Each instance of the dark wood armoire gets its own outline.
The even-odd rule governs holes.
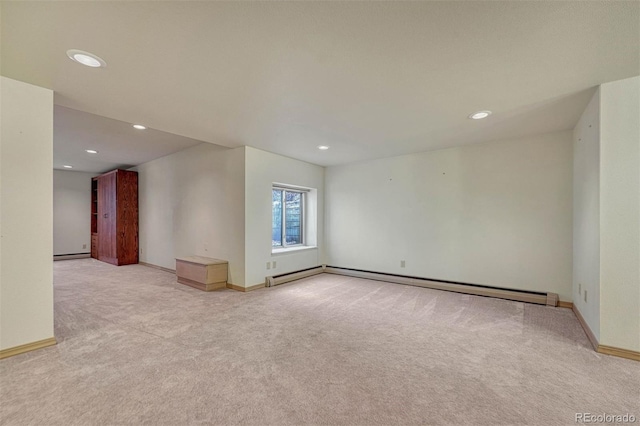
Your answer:
[[[137,172],[118,169],[92,178],[92,215],[91,226],[92,230],[91,247],[91,256],[96,259],[116,265],[138,264],[139,255],[138,234],[138,176]]]

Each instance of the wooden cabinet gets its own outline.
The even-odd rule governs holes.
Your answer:
[[[138,264],[138,177],[137,172],[122,170],[115,170],[96,177],[92,181],[92,257],[115,265]]]
[[[91,257],[98,259],[97,236],[97,208],[98,204],[97,195],[97,179],[93,178],[91,184],[91,247]]]
[[[98,259],[97,237],[97,233],[92,233],[91,240],[91,257]]]

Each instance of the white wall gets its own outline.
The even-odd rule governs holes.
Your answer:
[[[573,301],[597,339],[600,340],[600,177],[600,91],[598,90],[594,95],[581,117],[574,130],[573,137],[574,160],[573,166]],[[586,290],[587,301],[584,300]]]
[[[515,140],[494,142],[389,158],[350,165],[330,167],[326,170],[326,203],[325,216],[327,265],[518,289],[559,293],[561,300],[571,300],[572,266],[572,142],[570,131]],[[400,260],[406,260],[406,268],[400,268]]]
[[[53,239],[54,255],[90,253],[91,247],[91,178],[96,174],[72,171],[53,170]]]
[[[245,168],[245,235],[246,287],[265,282],[265,277],[317,266],[322,264],[322,253],[324,242],[323,218],[324,214],[324,168],[319,166],[249,147],[246,147]],[[279,254],[272,254],[271,239],[272,213],[272,183],[288,184],[316,189],[317,209],[317,237],[316,248]],[[276,261],[276,268],[267,270],[265,265],[269,261]]]
[[[600,200],[600,224],[601,294],[600,305],[601,313],[600,328],[602,344],[636,351],[640,351],[640,77],[636,77],[601,85],[601,103]]]
[[[52,258],[53,254],[52,221],[52,185],[53,91],[0,76],[0,300],[0,349],[5,349],[53,337],[53,293]]]
[[[229,261],[229,283],[244,285],[244,148],[224,149],[204,143],[141,165],[136,168],[139,173],[139,185],[140,261],[168,268],[175,269],[175,257],[198,255],[222,259]]]

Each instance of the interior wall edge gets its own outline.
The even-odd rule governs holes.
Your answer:
[[[573,305],[572,310],[576,316],[585,333],[591,344],[596,352],[598,349],[599,343],[595,335],[589,326],[580,312],[576,305]]]

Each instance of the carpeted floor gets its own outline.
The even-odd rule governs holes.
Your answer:
[[[631,413],[640,419],[640,363],[595,353],[570,309],[547,307],[332,275],[321,275],[274,288],[244,293],[228,290],[207,293],[177,284],[172,274],[139,265],[116,267],[89,259],[55,262],[55,317],[58,345],[0,361],[0,425],[232,424],[279,425],[296,424],[402,425],[417,424],[462,424],[485,425],[508,424],[575,424],[575,412],[619,414]]]

